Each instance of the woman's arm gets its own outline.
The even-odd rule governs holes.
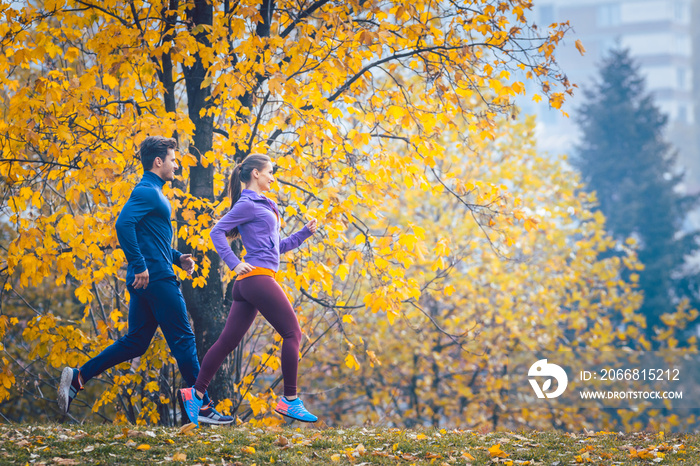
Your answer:
[[[280,241],[280,254],[287,252],[300,246],[303,242],[314,234],[317,228],[317,222],[315,218],[309,222],[299,231]]]
[[[234,254],[225,235],[234,228],[253,219],[254,217],[254,207],[251,202],[243,200],[239,200],[228,213],[221,218],[211,230],[210,235],[216,251],[229,268],[233,271],[242,261]]]

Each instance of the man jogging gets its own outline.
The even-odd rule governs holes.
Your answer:
[[[195,337],[189,322],[185,303],[172,265],[178,265],[190,275],[194,270],[194,261],[190,254],[182,254],[171,247],[173,233],[171,223],[171,205],[162,192],[162,186],[168,181],[173,181],[178,167],[175,151],[177,144],[175,139],[154,136],[145,138],[139,149],[144,171],[144,175],[120,213],[116,225],[117,236],[128,263],[126,281],[130,297],[127,334],[87,362],[79,369],[67,367],[63,369],[58,389],[58,400],[59,408],[63,414],[67,413],[71,403],[86,382],[110,368],[144,354],[159,325],[187,386],[193,386],[201,369],[196,352]],[[200,422],[214,424],[228,424],[234,421],[231,416],[224,416],[216,411],[211,400],[207,395],[198,416]]]

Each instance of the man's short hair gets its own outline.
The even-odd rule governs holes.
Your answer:
[[[140,156],[144,170],[148,171],[152,169],[155,158],[159,157],[163,160],[165,160],[169,149],[176,149],[177,145],[177,141],[173,138],[167,138],[160,136],[149,136],[140,144]]]

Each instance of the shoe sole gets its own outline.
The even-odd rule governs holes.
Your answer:
[[[291,416],[288,414],[275,409],[275,412],[291,419],[302,422],[308,423],[312,423],[317,422],[318,419],[312,421],[310,420],[305,420],[301,419]]]
[[[202,416],[198,416],[198,422],[200,423],[214,425],[228,425],[233,423],[234,419],[232,419],[229,421],[212,420],[212,419]]]
[[[58,395],[58,405],[60,410],[63,415],[67,414],[69,405],[69,394],[70,386],[72,382],[73,374],[73,368],[65,367],[62,372],[60,381],[57,393]]]

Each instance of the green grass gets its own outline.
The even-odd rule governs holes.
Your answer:
[[[632,464],[692,465],[700,464],[700,435],[664,435],[660,433],[621,433],[499,432],[484,434],[463,430],[407,430],[363,427],[320,429],[309,426],[260,429],[245,425],[234,427],[202,428],[183,435],[178,428],[144,427],[101,425],[1,425],[0,430],[0,464],[135,465],[166,464],[258,465],[271,464],[299,465],[316,464],[322,465],[373,464],[383,465],[406,464],[426,465],[503,464],[509,465]]]

